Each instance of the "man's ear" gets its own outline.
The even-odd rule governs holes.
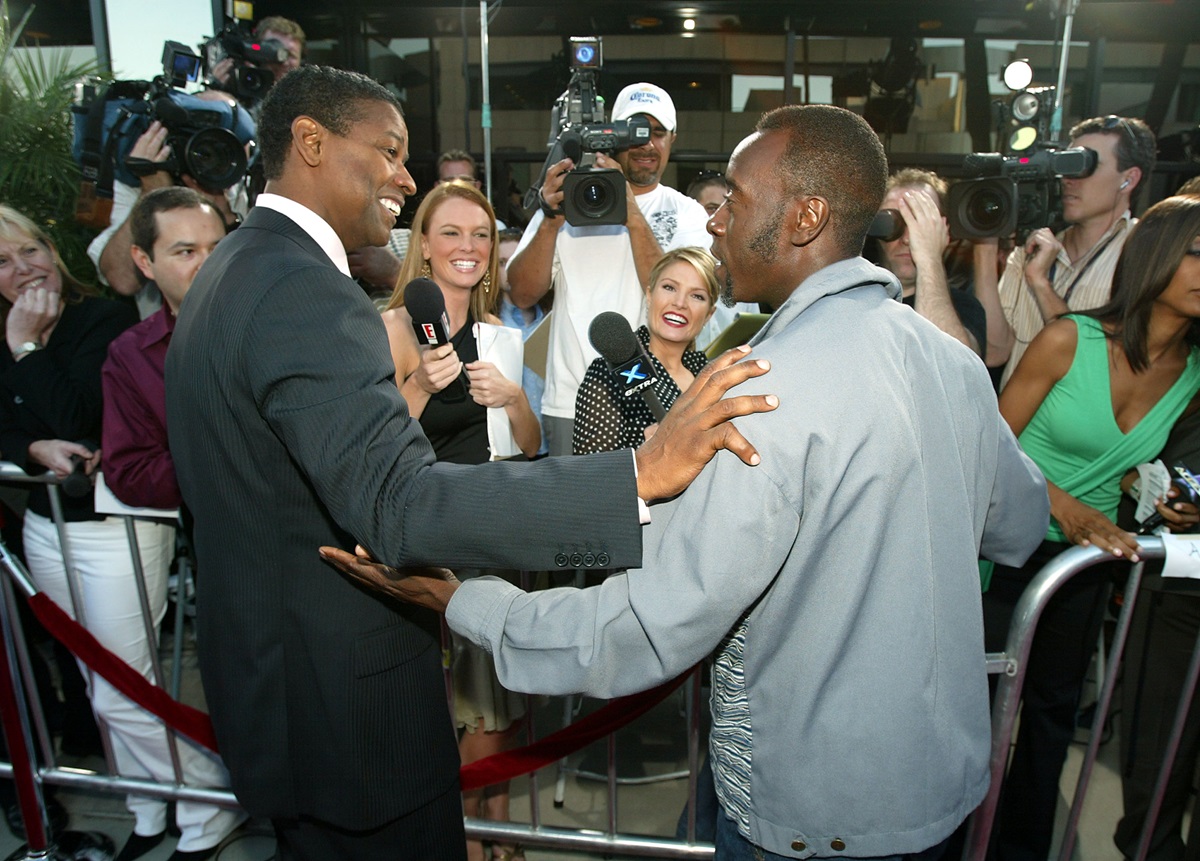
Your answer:
[[[1127,188],[1131,194],[1138,188],[1142,177],[1142,172],[1141,168],[1137,166],[1133,166],[1126,171],[1124,181],[1128,182],[1127,186],[1122,185],[1122,189]]]
[[[293,145],[300,156],[310,167],[316,167],[320,165],[323,155],[323,148],[327,135],[326,129],[319,123],[310,117],[302,115],[294,119],[291,126]]]
[[[806,246],[817,238],[827,226],[830,214],[830,208],[827,200],[821,197],[811,196],[798,199],[792,206],[792,227],[789,239],[792,245],[798,247]]]
[[[138,246],[131,246],[131,256],[136,267],[147,280],[154,280],[154,275],[152,265],[153,261],[148,253]]]

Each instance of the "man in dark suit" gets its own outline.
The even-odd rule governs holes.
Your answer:
[[[719,447],[729,447],[750,464],[758,457],[725,418],[774,407],[771,397],[719,398],[729,387],[766,369],[755,362],[716,361],[643,449],[590,457],[474,467],[439,464],[396,389],[384,327],[370,302],[349,276],[345,249],[383,244],[413,182],[406,169],[407,129],[392,94],[362,75],[313,66],[294,71],[275,86],[263,106],[261,142],[268,187],[243,225],[206,261],[182,307],[167,363],[168,428],[183,497],[196,517],[195,543],[202,572],[197,613],[202,679],[218,737],[238,798],[251,814],[273,819],[283,859],[451,859],[464,857],[455,742],[444,704],[435,615],[383,599],[350,583],[318,558],[317,545],[366,545],[377,558],[396,564],[523,568],[625,567],[640,564],[639,498],[653,499],[677,494]],[[519,536],[502,512],[513,510],[537,531]]]

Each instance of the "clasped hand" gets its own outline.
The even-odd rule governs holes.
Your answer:
[[[62,304],[60,293],[41,287],[25,290],[18,295],[6,318],[6,339],[10,351],[18,349],[21,344],[28,342],[42,342],[42,337],[55,323],[61,314]]]
[[[431,395],[441,391],[451,384],[461,373],[463,366],[451,344],[443,344],[438,346],[421,349],[420,361],[412,376],[421,389]]]
[[[28,451],[29,459],[49,469],[60,480],[68,476],[74,471],[76,463],[81,461],[84,465],[85,474],[91,475],[99,465],[102,452],[98,449],[93,451],[84,445],[66,440],[51,439],[35,441],[29,444]]]

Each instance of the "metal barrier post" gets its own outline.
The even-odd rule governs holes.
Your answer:
[[[29,852],[26,857],[30,859],[50,858],[49,825],[41,787],[35,776],[32,764],[32,736],[26,712],[18,706],[24,695],[16,670],[14,649],[15,639],[12,625],[3,623],[3,634],[0,638],[0,712],[12,762],[19,806],[25,826]],[[11,593],[11,586],[6,582],[0,592],[0,616],[7,620]]]
[[[135,582],[142,614],[144,632],[146,637],[150,658],[154,684],[162,689],[164,676],[162,665],[158,652],[158,634],[152,615],[140,553],[140,546],[137,538],[135,522],[133,516],[125,515],[123,518],[130,550]],[[168,750],[176,783],[183,783],[183,774],[178,750],[176,733],[164,723]]]
[[[1119,616],[1113,644],[1107,661],[1107,670],[1097,702],[1087,750],[1080,771],[1060,853],[1060,861],[1069,861],[1075,842],[1084,799],[1098,752],[1105,721],[1109,713],[1117,676],[1126,643],[1145,563],[1140,562],[1133,566],[1127,579],[1125,597]]]
[[[1009,630],[1004,653],[988,656],[988,666],[1001,672],[992,711],[991,779],[988,792],[969,822],[963,858],[967,861],[985,861],[1009,755],[1012,735],[1036,625],[1047,603],[1064,583],[1077,572],[1102,560],[1113,558],[1106,552],[1095,547],[1073,547],[1048,562],[1026,588],[1015,608]],[[1162,539],[1157,536],[1139,536],[1141,559],[1162,558],[1164,551]]]

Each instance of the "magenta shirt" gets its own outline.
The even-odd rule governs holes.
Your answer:
[[[102,467],[106,484],[123,503],[133,506],[172,509],[180,506],[181,498],[167,437],[164,375],[165,359],[176,320],[164,304],[162,309],[124,332],[110,344],[107,359],[102,369],[103,400],[102,441]]]

